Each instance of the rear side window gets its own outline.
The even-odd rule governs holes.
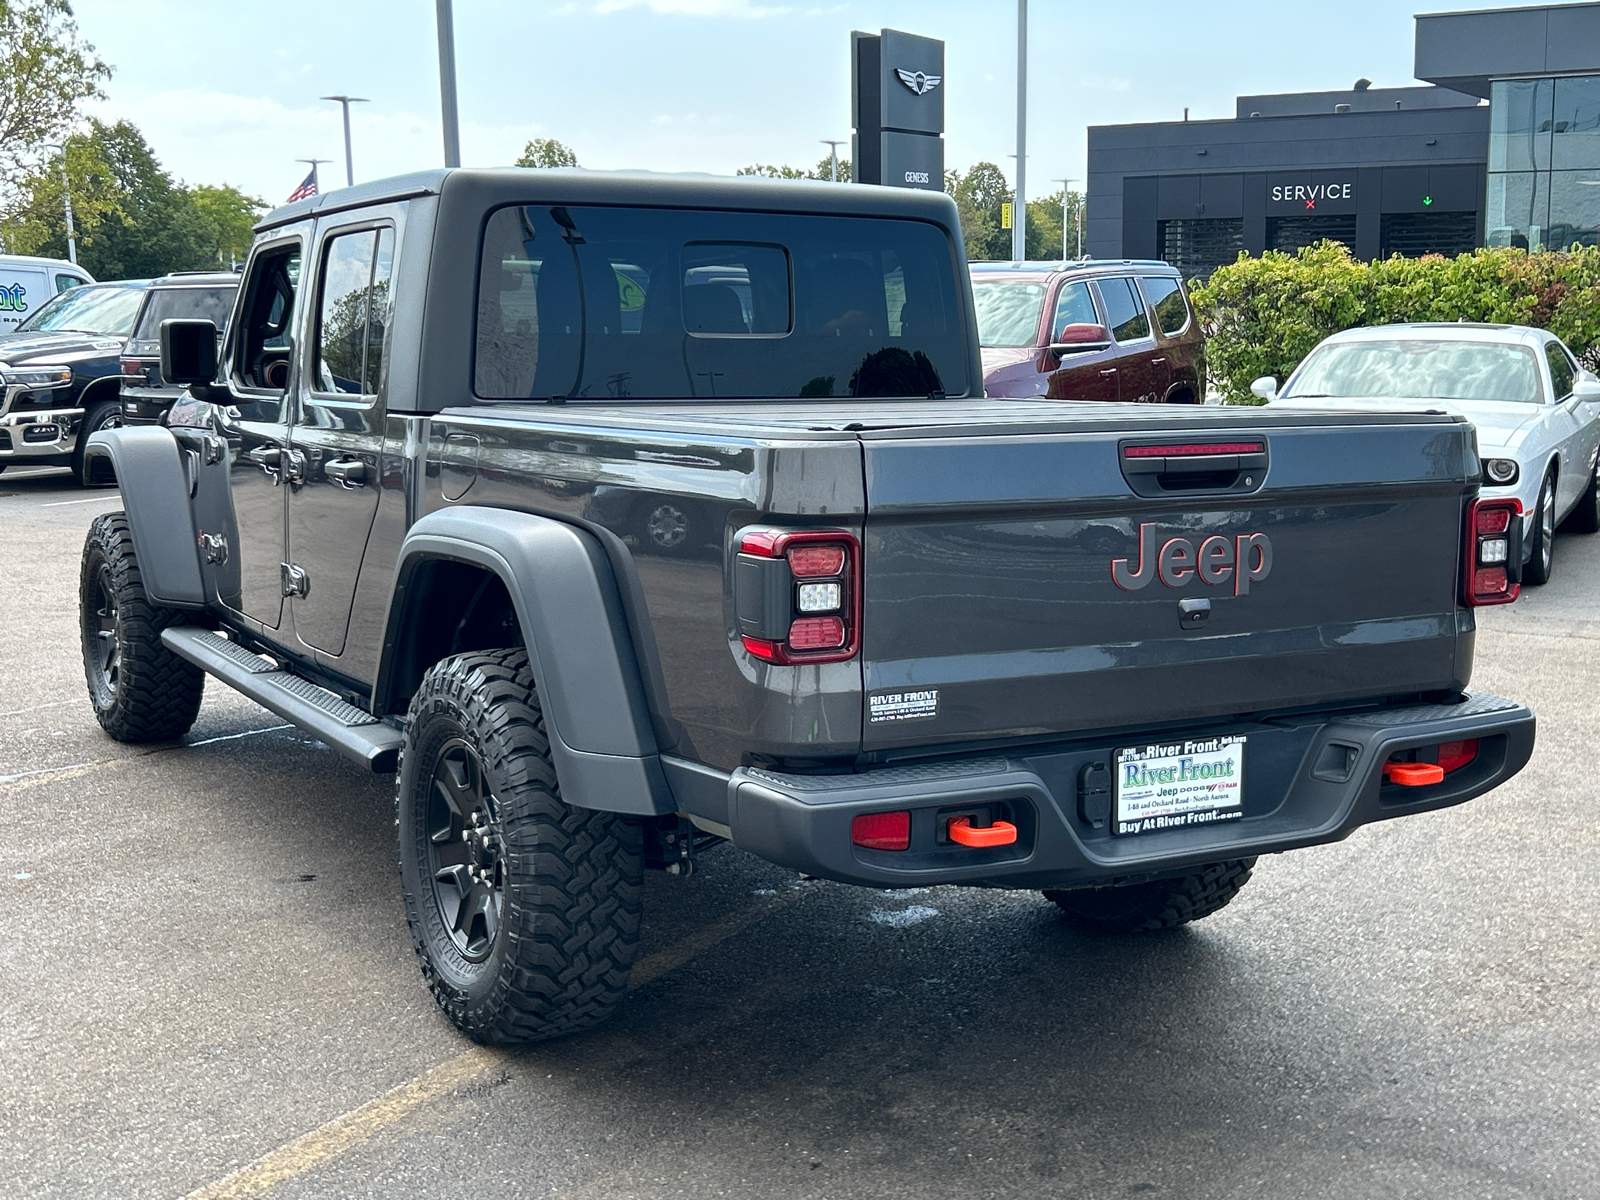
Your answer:
[[[158,338],[161,322],[171,319],[203,319],[212,321],[219,331],[225,329],[236,290],[235,286],[214,287],[153,288],[149,292],[132,336],[134,340],[154,340]]]
[[[518,206],[495,210],[486,222],[479,278],[474,390],[481,398],[657,399],[929,396],[966,393],[966,331],[956,263],[947,234],[935,225],[905,220],[590,206]]]
[[[1058,337],[1065,326],[1073,324],[1100,324],[1087,284],[1083,282],[1071,282],[1064,285],[1058,295],[1052,326],[1052,337]]]
[[[392,266],[392,230],[384,227],[330,237],[325,246],[319,291],[318,346],[315,389],[321,393],[375,396],[381,380],[388,308],[389,283]]]
[[[1552,341],[1545,344],[1545,350],[1550,369],[1554,399],[1559,402],[1569,397],[1574,389],[1576,375],[1574,368],[1558,343]]]
[[[57,294],[82,285],[84,281],[79,277],[68,274],[55,274],[54,279],[54,287]]]
[[[1180,280],[1166,276],[1146,276],[1140,280],[1151,311],[1161,331],[1168,336],[1176,335],[1188,327],[1189,315]]]
[[[1106,308],[1106,324],[1117,342],[1122,343],[1148,338],[1150,334],[1149,319],[1132,280],[1124,277],[1099,279],[1098,286]]]

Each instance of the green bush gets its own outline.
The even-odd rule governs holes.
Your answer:
[[[1415,321],[1485,321],[1539,326],[1558,334],[1590,370],[1600,370],[1600,247],[1574,247],[1570,252],[1532,254],[1513,248],[1484,249],[1452,259],[1431,255],[1416,259],[1396,257],[1371,263],[1356,261],[1341,243],[1324,241],[1293,254],[1272,251],[1216,269],[1208,281],[1191,283],[1194,303],[1208,334],[1207,357],[1211,381],[1228,403],[1259,403],[1247,390],[1254,379],[1267,374],[1282,382],[1317,343],[1334,332],[1353,327]]]

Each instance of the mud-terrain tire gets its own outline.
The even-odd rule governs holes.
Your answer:
[[[114,471],[109,460],[102,456],[92,460],[87,458],[87,443],[91,434],[102,430],[120,427],[123,423],[123,408],[120,398],[91,406],[85,414],[80,426],[77,444],[72,457],[72,470],[76,482],[83,487],[112,485],[116,482]]]
[[[169,625],[184,623],[184,613],[154,605],[145,594],[126,516],[120,511],[96,517],[87,535],[80,568],[80,626],[82,655],[89,694],[97,721],[114,740],[132,743],[168,741],[179,738],[192,727],[202,702],[205,674],[163,646],[159,635]]]
[[[1044,891],[1043,895],[1057,905],[1073,925],[1101,933],[1149,932],[1170,929],[1206,917],[1227,905],[1250,878],[1256,858],[1209,863],[1188,876],[1106,888]]]
[[[478,1042],[503,1045],[539,1041],[580,1031],[603,1020],[624,996],[639,942],[642,902],[642,824],[634,818],[564,804],[527,655],[524,650],[494,650],[448,657],[426,672],[407,712],[397,794],[400,875],[408,923],[425,980],[439,1005],[460,1029]]]

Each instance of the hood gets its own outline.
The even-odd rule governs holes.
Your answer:
[[[982,368],[985,376],[1000,368],[1030,361],[1039,353],[1038,347],[984,347],[980,349]]]
[[[1465,417],[1477,428],[1480,447],[1516,448],[1539,423],[1548,406],[1515,402],[1390,398],[1322,398],[1300,399],[1274,399],[1269,406],[1275,409],[1310,409],[1326,411],[1391,412],[1446,412]]]
[[[30,362],[48,362],[71,363],[93,358],[114,358],[120,354],[125,339],[111,335],[66,331],[53,332],[29,332],[0,335],[0,361],[16,365]]]

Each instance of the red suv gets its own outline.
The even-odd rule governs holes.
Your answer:
[[[1200,403],[1206,392],[1205,342],[1178,271],[1163,262],[1126,260],[1073,263],[975,263],[970,265],[987,396],[1134,402]]]

